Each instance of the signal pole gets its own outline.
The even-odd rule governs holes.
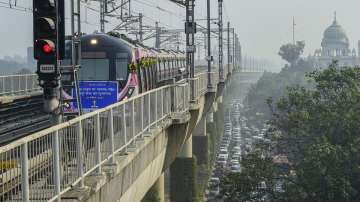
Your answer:
[[[222,10],[222,6],[223,0],[218,0],[218,17],[219,23],[218,21],[219,29],[219,41],[218,43],[219,47],[218,46],[219,56],[218,60],[219,66],[219,77],[221,82],[223,82],[225,81],[223,65],[223,27]]]
[[[105,7],[106,7],[105,5],[107,0],[100,0],[100,32],[103,33],[105,32],[105,14],[106,10]]]
[[[160,42],[161,44],[160,39],[160,34],[161,30],[159,26],[159,22],[155,22],[155,47],[156,49],[160,49]]]
[[[231,48],[230,43],[231,45],[230,36],[230,22],[228,22],[227,25],[227,47],[228,61],[227,59],[228,63],[228,72],[230,72],[231,58]]]
[[[207,0],[207,56],[208,74],[208,87],[210,87],[212,86],[211,81],[211,74],[210,76],[211,68],[212,57],[211,54],[211,21],[210,23],[211,15],[210,4],[210,0]]]
[[[189,78],[194,78],[194,63],[195,43],[196,23],[194,17],[194,6],[195,8],[194,0],[186,0],[186,23],[185,27],[186,39],[186,54],[187,66],[187,70],[189,74]],[[193,100],[194,98],[194,88],[191,88],[191,94]],[[195,86],[193,85],[191,86],[193,87]]]
[[[236,49],[235,34],[235,28],[233,28],[232,31],[232,58],[233,68],[236,68],[237,64],[236,57]]]
[[[143,41],[143,15],[141,12],[139,15],[139,40],[141,44]]]

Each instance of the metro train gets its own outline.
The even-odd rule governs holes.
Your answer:
[[[118,101],[158,87],[168,83],[174,79],[178,80],[185,77],[188,73],[186,69],[186,57],[184,52],[150,48],[117,33],[113,33],[103,34],[97,33],[85,35],[81,37],[81,66],[78,77],[80,81],[116,81],[118,84]],[[66,47],[66,57],[71,58],[71,42]]]

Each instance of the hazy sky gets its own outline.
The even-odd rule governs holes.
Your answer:
[[[323,31],[333,22],[334,11],[337,11],[337,17],[338,21],[346,31],[350,40],[352,47],[357,48],[357,42],[360,38],[360,1],[358,0],[224,0],[225,7],[224,11],[225,15],[225,21],[230,20],[235,28],[240,38],[244,54],[268,59],[278,63],[282,62],[277,55],[280,45],[292,41],[292,18],[295,17],[296,23],[296,40],[305,40],[306,44],[306,55],[313,53],[315,49],[320,47]],[[0,0],[0,49],[0,56],[17,54],[26,55],[26,47],[32,45],[32,13],[12,10],[1,7],[6,5],[1,3],[8,1]],[[145,23],[153,25],[155,20],[160,20],[163,26],[167,25],[173,28],[183,28],[182,17],[185,11],[181,8],[166,0],[133,0],[133,10],[146,14]],[[83,20],[89,23],[83,25],[84,30],[88,33],[99,29],[98,20],[98,14],[88,9],[85,16],[85,11],[83,8]],[[199,17],[196,18],[202,18],[206,16],[206,0],[196,0],[196,10]],[[18,0],[18,5],[25,7],[31,7],[33,0]],[[212,16],[217,18],[217,0],[212,0]],[[115,20],[111,20],[111,22],[106,26],[108,31],[115,26]],[[89,5],[97,9],[97,3],[93,2]],[[156,8],[156,5],[168,11],[162,11]]]

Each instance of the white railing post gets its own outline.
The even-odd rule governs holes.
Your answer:
[[[131,130],[132,134],[132,138],[135,138],[135,134],[136,136],[135,131],[135,111],[134,100],[132,100],[131,103],[131,118],[132,122],[131,120],[132,132]],[[135,140],[136,139],[132,140],[135,141]]]
[[[141,111],[141,133],[143,133],[144,129],[144,96],[142,96],[141,99],[141,105],[140,103]]]
[[[18,77],[18,92],[21,92],[22,90],[21,85],[21,81],[22,77],[20,74]]]
[[[2,77],[2,85],[3,83],[2,89],[2,93],[5,94],[5,77]]]
[[[60,202],[61,200],[60,191],[61,193],[61,186],[60,177],[61,179],[60,172],[60,151],[59,136],[59,132],[58,130],[54,132],[53,139],[53,163],[54,167],[53,168],[54,170],[53,175],[55,187],[55,192],[58,198],[57,201]]]
[[[111,156],[110,160],[110,164],[113,164],[114,162],[114,130],[113,113],[113,109],[110,109],[109,113],[108,114],[108,120],[109,126],[108,124],[109,130],[109,139]]]
[[[182,85],[183,93],[183,97],[182,95],[183,99],[183,107],[182,111],[184,111],[186,107],[186,101],[187,103],[186,98],[186,87],[185,89],[186,86],[187,85],[183,86]]]
[[[174,88],[174,112],[177,112],[178,102],[177,90],[178,86],[175,84],[173,88]]]
[[[149,125],[148,130],[149,131],[150,131],[151,119],[151,94],[146,94],[147,97],[148,95],[148,127]]]
[[[78,123],[77,132],[76,151],[77,155],[77,168],[78,175],[80,179],[79,189],[84,187],[84,175],[83,177],[84,171],[84,165],[82,153],[83,143],[83,133],[82,126],[82,122],[81,119]]]
[[[98,112],[96,115],[95,132],[95,147],[96,163],[98,166],[96,173],[99,174],[102,172],[100,162],[101,164],[101,134],[100,115]]]
[[[23,91],[27,92],[28,90],[28,75],[25,75],[25,90]],[[31,76],[30,77],[31,79]]]
[[[157,103],[158,99],[158,90],[156,90],[155,93],[155,126],[158,126],[158,101]]]
[[[22,201],[27,202],[29,201],[29,175],[28,170],[29,172],[28,161],[28,147],[27,143],[25,143],[21,145],[21,183],[22,197]]]
[[[11,87],[10,85],[11,93],[12,95],[14,91],[13,87],[14,89],[14,83],[13,79],[14,81],[13,77],[10,77],[10,83]]]
[[[165,88],[163,89],[161,89],[161,102],[162,100],[161,107],[161,117],[164,117],[164,102],[165,104],[164,99],[166,99],[164,95]]]
[[[122,108],[123,120],[123,129],[124,135],[123,133],[124,141],[124,145],[128,144],[127,143],[127,131],[126,116],[126,107],[124,103]],[[126,151],[126,146],[125,148],[125,153]]]

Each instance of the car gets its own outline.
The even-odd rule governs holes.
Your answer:
[[[218,165],[222,166],[220,167],[225,167],[227,163],[227,158],[224,157],[226,156],[218,156],[218,158],[216,162],[218,163]]]
[[[240,164],[236,164],[238,165],[232,165],[230,169],[230,172],[235,173],[237,173],[241,172],[241,168]]]
[[[228,152],[228,148],[226,147],[220,147],[219,152],[221,154],[229,153]]]
[[[240,138],[241,137],[240,133],[236,133],[232,135],[233,138],[236,137]]]
[[[238,159],[231,159],[230,163],[231,167],[233,165],[239,165],[240,164]]]
[[[232,157],[231,155],[232,159],[237,159],[241,160],[241,154],[237,153],[233,154]]]
[[[219,153],[218,155],[218,159],[225,159],[225,161],[227,161],[229,156],[229,154],[227,153]]]
[[[232,152],[235,152],[233,153],[237,152],[241,151],[241,150],[240,146],[236,146],[232,148]]]
[[[209,186],[211,187],[212,186],[216,186],[220,184],[220,179],[217,177],[211,177],[209,180]]]

